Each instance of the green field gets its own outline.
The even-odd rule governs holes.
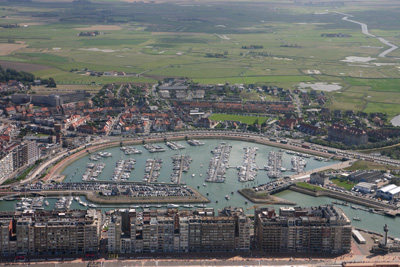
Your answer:
[[[304,182],[298,182],[297,184],[296,182],[296,186],[315,191],[327,190],[323,188],[318,186],[314,185]]]
[[[152,4],[105,0],[92,0],[93,4],[80,5],[66,2],[43,1],[17,3],[4,1],[0,3],[0,15],[4,17],[2,23],[17,23],[28,27],[0,28],[0,50],[5,51],[1,46],[11,41],[23,43],[26,47],[1,53],[0,59],[10,62],[31,63],[49,67],[45,71],[41,68],[32,73],[43,78],[53,77],[59,84],[104,84],[110,82],[124,82],[153,83],[167,77],[186,77],[196,82],[207,84],[233,83],[277,86],[293,90],[302,82],[338,82],[342,87],[341,91],[327,93],[329,99],[324,106],[334,109],[350,109],[369,112],[386,112],[390,117],[400,113],[396,106],[400,88],[399,50],[394,51],[387,57],[379,59],[378,54],[388,48],[375,38],[368,37],[361,33],[359,25],[342,20],[342,15],[327,10],[349,13],[358,21],[368,23],[371,33],[384,37],[399,46],[398,29],[400,22],[400,10],[396,0],[384,0],[378,9],[376,1],[360,1],[346,2],[345,6],[304,6],[301,1],[296,2],[265,0],[227,1],[206,0],[207,4],[185,5],[183,1]],[[124,71],[129,75],[125,77],[103,77],[85,76],[70,70],[85,69],[97,71]],[[341,61],[350,56],[376,58],[369,63],[348,63]],[[101,32],[95,37],[77,36],[83,29]],[[338,33],[349,34],[347,38],[321,37],[325,33]],[[262,46],[260,49],[246,49],[252,45]],[[309,70],[318,70],[321,74],[310,74]]]
[[[345,169],[346,170],[350,171],[361,170],[389,170],[394,168],[388,165],[384,165],[372,162],[359,160],[361,161],[358,161],[353,164],[353,165]]]
[[[216,113],[209,117],[211,120],[222,121],[239,121],[243,123],[250,124],[254,124],[257,120],[259,125],[260,125],[265,122],[268,118],[266,117],[250,116],[238,115],[224,114],[220,114]]]
[[[331,182],[340,187],[342,187],[347,190],[350,190],[357,184],[346,180],[340,179],[331,179]]]
[[[346,78],[346,81],[350,84],[354,86],[368,86],[372,88],[370,89],[374,91],[385,92],[400,92],[400,79],[370,79],[350,78]]]

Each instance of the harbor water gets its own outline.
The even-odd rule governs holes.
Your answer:
[[[101,174],[97,177],[98,181],[111,181],[117,160],[133,158],[136,160],[135,168],[132,172],[128,181],[142,182],[144,176],[146,159],[159,159],[163,160],[158,182],[169,183],[173,169],[172,156],[176,154],[189,155],[192,159],[188,173],[183,172],[181,182],[197,190],[211,201],[206,206],[218,209],[228,206],[242,207],[247,214],[253,214],[256,205],[239,194],[237,190],[248,187],[253,187],[271,181],[263,167],[268,164],[268,156],[271,151],[280,152],[278,148],[248,142],[228,140],[202,140],[205,144],[201,146],[191,146],[184,141],[177,142],[187,148],[179,150],[172,150],[163,143],[157,144],[165,148],[165,152],[150,153],[141,145],[133,146],[142,151],[142,154],[125,155],[119,146],[101,151],[111,153],[113,157],[102,157],[97,161],[90,161],[90,157],[99,152],[92,153],[78,160],[66,168],[63,173],[66,177],[64,182],[81,182],[88,162],[107,164]],[[400,238],[400,230],[397,226],[399,219],[374,214],[364,211],[351,209],[350,206],[340,206],[351,220],[354,226],[382,233],[385,222],[389,227],[389,234]],[[213,154],[210,152],[222,142],[232,147],[229,159],[229,168],[226,173],[225,183],[210,183],[206,182],[208,166]],[[254,181],[244,182],[239,182],[237,166],[242,165],[245,147],[258,147],[256,159],[257,166],[262,169],[257,172]],[[279,197],[294,202],[303,207],[329,204],[336,200],[326,197],[314,197],[287,190],[275,195]],[[338,163],[332,160],[323,161],[305,157],[307,163],[305,171]],[[291,160],[294,155],[288,154],[282,151],[282,167],[291,170]],[[16,201],[0,201],[0,211],[14,210]],[[107,205],[100,208],[105,211],[115,208],[126,208],[130,205]],[[70,209],[87,209],[74,200]],[[49,199],[49,205],[44,209],[52,209],[57,199]],[[282,172],[282,176],[292,175],[291,171]],[[353,217],[359,217],[362,221],[354,221]],[[88,202],[82,195],[82,201]],[[228,200],[225,196],[229,196]]]

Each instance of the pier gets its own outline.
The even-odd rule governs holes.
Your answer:
[[[271,178],[277,178],[281,176],[282,160],[282,154],[281,152],[277,152],[271,151],[270,153],[269,151],[268,162],[268,166],[266,167],[268,171],[267,175]]]
[[[258,168],[256,165],[256,157],[258,148],[256,147],[246,147],[245,149],[244,147],[245,153],[243,159],[242,165],[238,167],[238,171],[239,181],[242,182],[252,181],[254,180],[256,175],[257,175]]]
[[[296,156],[294,156],[293,158],[292,156],[291,163],[293,168],[291,169],[298,174],[304,172],[304,168],[306,167],[307,163],[308,162],[304,159],[300,157]]]
[[[96,181],[98,176],[100,175],[105,167],[105,164],[103,163],[87,163],[86,168],[86,170],[82,177],[82,181]]]
[[[162,165],[162,160],[160,159],[148,159],[146,162],[144,179],[143,180],[148,183],[156,183],[160,174],[160,172]]]
[[[166,142],[166,147],[167,145],[170,149],[175,150],[185,149],[185,146],[182,145],[178,143],[174,142]]]
[[[181,155],[177,154],[173,156],[172,155],[173,165],[173,172],[171,175],[171,182],[176,184],[180,184],[181,182],[182,172],[186,172],[189,170],[189,166],[192,161],[192,159],[191,157],[186,155]]]
[[[117,182],[122,181],[126,181],[130,178],[130,174],[133,169],[136,162],[136,160],[134,159],[130,159],[126,160],[118,160],[116,163],[116,167],[115,167],[113,175],[112,180]]]
[[[142,154],[142,151],[132,146],[124,147],[124,146],[119,149],[124,152],[125,155],[138,154]]]
[[[228,162],[232,146],[228,146],[224,142],[220,144],[211,152],[215,155],[211,158],[210,162],[209,167],[207,172],[208,176],[205,181],[208,182],[224,182],[226,177],[226,169],[229,168]]]
[[[144,147],[146,149],[150,152],[148,153],[164,152],[165,152],[165,149],[162,147],[156,144],[145,144]]]

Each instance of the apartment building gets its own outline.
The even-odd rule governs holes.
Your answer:
[[[351,222],[340,208],[330,205],[308,208],[285,208],[281,207],[279,211],[279,215],[276,214],[274,208],[263,208],[255,210],[255,236],[258,250],[268,253],[272,252],[288,252],[299,253],[303,252],[324,253],[339,253],[351,251]]]
[[[1,255],[7,256],[17,253],[24,253],[32,255],[51,254],[74,254],[95,253],[99,250],[101,219],[101,211],[91,210],[77,210],[61,212],[59,211],[27,211],[21,212],[15,212],[7,218],[3,218],[3,213],[0,213],[0,249]]]
[[[208,208],[191,211],[165,210],[145,210],[142,212],[136,212],[136,210],[117,210],[111,215],[108,233],[108,247],[109,251],[124,253],[179,252],[183,252],[248,251],[250,248],[250,224],[249,220],[241,208],[226,208],[219,211],[216,216],[213,209]],[[124,223],[123,217],[128,218]]]
[[[4,213],[3,216],[0,216],[0,256],[5,256],[12,255],[17,252],[16,251],[16,240],[15,235],[13,236],[11,231],[12,225],[12,218],[11,214]]]
[[[13,172],[13,157],[12,153],[9,153],[4,156],[5,157],[0,158],[0,181],[4,180],[2,179],[7,179]]]
[[[331,141],[335,141],[342,142],[347,145],[358,145],[367,144],[368,142],[368,136],[366,132],[364,130],[353,127],[349,127],[349,128],[341,124],[335,123],[328,128],[328,139]]]
[[[0,180],[9,178],[10,175],[19,168],[32,164],[40,158],[39,150],[36,142],[25,142],[20,144],[16,144],[12,147],[5,153],[1,156],[0,154]]]

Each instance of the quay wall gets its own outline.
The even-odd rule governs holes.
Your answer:
[[[165,137],[169,141],[178,141],[192,138],[199,139],[220,139],[227,140],[225,139],[250,142],[272,146],[295,151],[326,157],[332,157],[332,154],[327,153],[281,143],[270,141],[263,137],[241,136],[239,132],[237,136],[233,136],[229,134],[215,133],[209,133],[209,135],[199,134],[200,133],[185,134],[177,132],[176,135],[172,136],[158,137],[145,139],[125,140],[116,141],[103,144],[101,144],[83,149],[68,156],[55,165],[45,177],[44,180],[52,179],[53,177],[61,174],[66,167],[75,161],[91,153],[108,148],[120,146],[121,142],[123,146],[130,145],[138,145],[144,143],[152,143],[163,142]],[[339,157],[336,154],[335,157]]]
[[[87,200],[93,203],[102,204],[164,204],[173,203],[177,204],[200,203],[207,203],[211,202],[208,199],[192,188],[191,188],[196,194],[196,196],[186,197],[179,196],[153,197],[139,197],[113,196],[109,197],[101,196],[97,192],[91,191],[75,191],[71,190],[67,191],[57,190],[48,191],[26,192],[13,192],[12,195],[13,197],[18,196],[22,197],[26,195],[57,196],[85,196]],[[0,196],[10,196],[10,192],[5,192]]]
[[[362,198],[350,195],[335,191],[327,190],[323,190],[315,191],[305,188],[299,187],[295,185],[293,185],[288,188],[293,191],[309,195],[316,197],[323,196],[325,196],[341,200],[352,203],[377,209],[387,209],[392,210],[393,206],[391,205],[364,198]]]

